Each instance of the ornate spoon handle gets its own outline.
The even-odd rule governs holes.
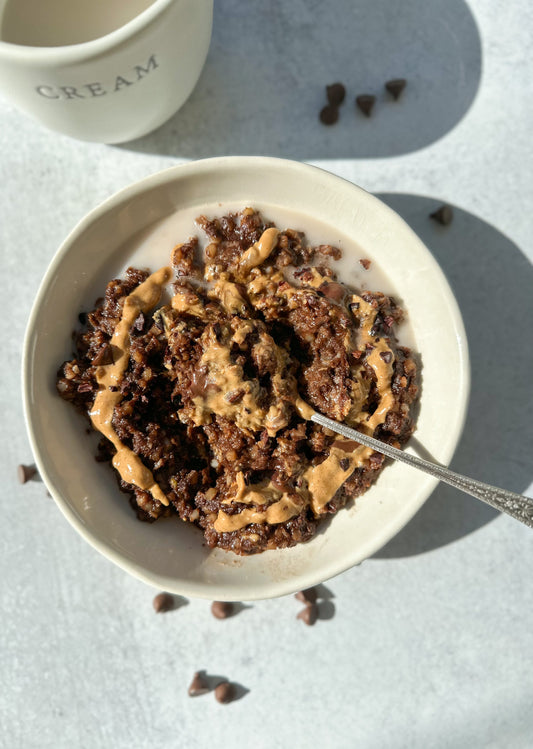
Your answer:
[[[533,529],[533,499],[507,490],[501,489],[454,472],[440,465],[406,453],[381,441],[363,434],[353,429],[315,412],[310,418],[315,422],[351,440],[372,448],[390,458],[400,461],[417,468],[460,490],[485,502],[501,512],[506,513]]]

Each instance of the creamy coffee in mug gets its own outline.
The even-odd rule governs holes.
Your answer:
[[[189,96],[197,81],[207,56],[211,34],[213,0],[0,0],[0,92],[17,106],[50,128],[80,139],[114,143],[138,137],[156,128],[176,112]]]
[[[3,14],[0,30],[0,39],[14,44],[43,47],[72,45],[94,40],[119,28],[129,22],[152,4],[155,0],[7,0]]]

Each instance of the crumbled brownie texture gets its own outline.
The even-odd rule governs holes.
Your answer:
[[[233,502],[238,473],[246,488],[267,483],[290,498],[298,496],[304,471],[326,460],[334,439],[319,426],[302,418],[294,406],[294,391],[322,414],[353,425],[354,376],[368,394],[365,407],[371,415],[379,402],[374,371],[367,361],[374,345],[347,347],[346,340],[356,342],[360,302],[350,303],[352,291],[340,283],[324,261],[340,257],[340,250],[332,245],[309,246],[300,230],[281,230],[268,260],[243,279],[238,272],[240,258],[273,225],[252,209],[215,218],[200,217],[196,222],[207,236],[203,263],[198,260],[199,244],[195,237],[173,248],[171,261],[176,274],[175,293],[187,302],[183,312],[167,307],[139,315],[130,331],[129,363],[120,383],[121,400],[114,410],[112,425],[119,439],[138,455],[170,502],[165,507],[147,491],[117,478],[139,519],[148,522],[173,515],[199,526],[209,547],[220,547],[243,555],[304,543],[314,535],[319,521],[308,505],[288,520],[279,523],[253,522],[234,530],[216,530],[215,522],[221,510],[230,518],[250,507],[245,503]],[[115,356],[110,339],[121,317],[124,299],[147,278],[147,272],[129,267],[124,278],[110,281],[103,298],[86,316],[86,326],[75,334],[76,356],[59,367],[57,392],[87,417],[99,388],[95,369]],[[378,292],[362,291],[358,297],[376,311],[371,336],[386,339],[394,352],[391,387],[393,402],[385,421],[375,429],[374,436],[392,444],[403,444],[414,430],[410,407],[417,395],[417,371],[409,350],[396,345],[394,331],[403,314],[392,299]],[[228,367],[239,374],[239,384],[222,393],[228,413],[211,412],[200,419],[197,404],[220,391],[202,362],[209,343],[227,351]],[[362,467],[356,468],[328,503],[321,518],[336,512],[367,489],[382,470],[384,457],[374,452]],[[257,411],[274,414],[271,433],[263,425],[242,426],[230,414],[238,412],[251,420]],[[205,281],[211,283],[221,280],[232,284],[231,307],[226,307]],[[103,436],[98,447],[98,461],[111,461],[116,450]],[[258,281],[261,290],[250,294],[250,279]],[[191,304],[204,312],[200,317],[191,313]],[[317,273],[321,276],[320,289],[313,284]],[[252,393],[254,408],[245,410]]]

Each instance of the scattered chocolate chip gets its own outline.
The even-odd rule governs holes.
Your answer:
[[[77,392],[80,393],[88,392],[92,392],[93,388],[93,387],[90,382],[82,382],[77,388]]]
[[[114,363],[112,354],[111,345],[107,344],[104,344],[93,360],[92,364],[95,366],[102,366]]]
[[[344,85],[338,82],[333,84],[326,86],[326,93],[329,104],[333,107],[337,107],[342,104],[345,98],[346,91]]]
[[[207,682],[203,676],[201,672],[196,672],[190,685],[188,691],[189,696],[194,697],[202,695],[207,693],[211,690]]]
[[[18,479],[21,484],[24,484],[30,480],[36,475],[37,471],[35,465],[24,465],[22,464],[17,466],[17,473]]]
[[[339,114],[337,108],[330,105],[324,107],[321,111],[319,116],[321,122],[325,125],[329,126],[334,124],[337,122]]]
[[[300,601],[307,604],[314,604],[317,599],[317,592],[315,588],[310,588],[299,592],[295,594],[295,598]]]
[[[166,613],[174,608],[174,599],[170,594],[166,592],[162,592],[155,596],[153,600],[153,606],[156,613]]]
[[[404,79],[393,79],[385,83],[385,88],[391,95],[395,100],[399,100],[398,99],[407,85],[407,81]]]
[[[356,104],[361,111],[368,117],[370,117],[376,100],[375,96],[367,94],[363,94],[356,97]]]
[[[314,625],[317,619],[318,612],[316,604],[313,603],[306,605],[306,606],[296,617],[301,620],[308,626]]]
[[[365,349],[367,353],[370,353],[375,348],[372,344],[368,343],[365,344]]]
[[[235,691],[233,685],[229,682],[222,682],[217,685],[214,691],[215,697],[218,702],[222,704],[226,704],[231,702],[235,696]]]
[[[369,259],[363,258],[359,260],[359,262],[364,269],[367,270],[369,269],[371,265],[371,261]]]
[[[391,363],[392,359],[392,352],[390,351],[382,351],[381,353],[380,351],[380,356],[383,360],[387,364]]]
[[[214,617],[220,619],[225,619],[229,617],[233,612],[233,607],[232,603],[228,602],[214,601],[211,606],[211,612]]]
[[[434,212],[430,214],[430,218],[434,220],[444,226],[448,226],[452,222],[453,218],[453,211],[451,207],[447,205],[443,205]]]
[[[347,471],[348,470],[350,466],[350,462],[348,458],[342,458],[339,462],[340,467],[343,471]]]
[[[80,323],[80,324],[85,325],[87,322],[87,313],[83,312],[82,312],[78,314],[78,319]]]

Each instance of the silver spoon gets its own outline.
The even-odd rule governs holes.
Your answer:
[[[483,501],[501,512],[506,513],[533,529],[533,499],[507,490],[501,489],[454,472],[436,463],[408,454],[381,441],[366,435],[317,413],[313,413],[310,417],[312,421],[341,435],[348,439],[372,448],[388,457],[405,463],[419,469],[460,490]]]

